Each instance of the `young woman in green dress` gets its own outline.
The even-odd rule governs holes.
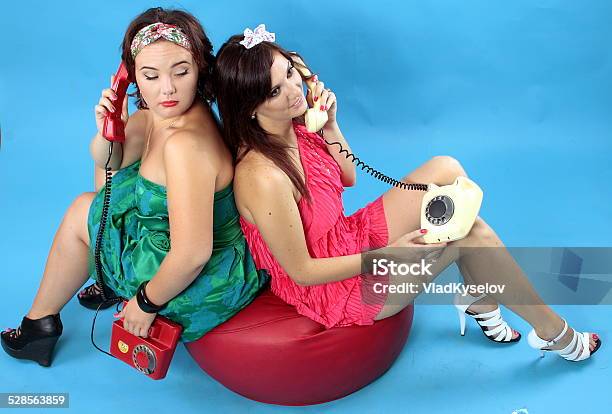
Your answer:
[[[126,141],[122,146],[116,145],[110,166],[115,172],[112,182],[112,195],[107,223],[101,246],[101,260],[105,284],[116,294],[130,300],[118,316],[124,318],[124,327],[134,335],[145,337],[156,315],[150,308],[141,308],[135,296],[139,291],[160,314],[183,325],[182,341],[193,341],[231,317],[251,301],[266,281],[265,274],[257,272],[241,231],[232,188],[233,170],[232,157],[222,140],[209,104],[213,98],[209,78],[214,61],[211,44],[198,21],[188,13],[158,8],[148,10],[136,18],[127,29],[123,43],[123,60],[135,82],[138,111],[128,116],[126,98],[122,109],[115,104],[116,96],[112,89],[104,89],[95,110],[98,132],[91,142],[91,152],[100,173],[108,158],[109,143],[100,134],[104,118],[109,111],[121,111],[126,125]],[[66,213],[53,242],[39,289],[32,306],[19,327],[2,332],[2,347],[13,357],[37,361],[42,365],[50,366],[53,349],[63,329],[58,313],[90,276],[94,277],[93,254],[102,208],[103,190],[98,193],[85,193],[76,198]]]

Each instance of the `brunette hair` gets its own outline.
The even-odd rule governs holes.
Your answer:
[[[288,146],[284,144],[275,136],[264,130],[252,116],[255,108],[269,98],[271,86],[271,68],[275,53],[279,53],[293,63],[297,53],[287,51],[275,43],[264,41],[249,49],[238,43],[243,39],[244,35],[234,35],[223,44],[218,53],[213,74],[213,83],[222,124],[224,140],[237,162],[250,150],[256,150],[268,158],[286,174],[303,197],[310,199],[303,177],[287,153]],[[242,153],[238,155],[238,149],[245,149]],[[303,123],[303,117],[297,120]]]
[[[196,97],[209,104],[214,100],[214,96],[211,79],[215,59],[212,52],[213,48],[211,43],[198,19],[189,13],[180,10],[166,9],[156,7],[147,10],[138,16],[131,22],[126,31],[122,43],[122,57],[131,78],[135,80],[135,60],[131,54],[131,45],[133,39],[140,29],[150,24],[159,22],[176,26],[186,35],[191,45],[191,52],[195,63],[198,69],[198,79]],[[140,109],[147,109],[136,83],[136,92],[130,96],[136,96],[136,106]]]

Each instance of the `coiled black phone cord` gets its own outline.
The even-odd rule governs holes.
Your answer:
[[[111,197],[112,177],[111,169],[109,165],[112,157],[114,143],[110,141],[108,158],[105,165],[105,181],[103,202],[100,222],[96,238],[96,242],[94,250],[94,255],[96,278],[96,285],[101,294],[103,302],[99,305],[93,320],[90,339],[94,347],[100,351],[114,358],[114,356],[96,345],[94,339],[94,332],[96,319],[101,306],[106,302],[117,303],[117,310],[123,298],[119,297],[109,299],[106,294],[106,287],[103,278],[103,271],[101,261],[101,247],[103,235],[105,230],[108,218]]]
[[[395,179],[377,170],[360,160],[360,158],[351,153],[347,150],[343,148],[341,143],[336,141],[330,142],[324,137],[322,129],[319,134],[329,146],[338,145],[340,149],[339,154],[345,154],[345,158],[350,159],[351,162],[356,164],[356,167],[360,167],[364,171],[379,180],[383,182],[405,190],[428,191],[428,184],[412,183],[406,183]]]

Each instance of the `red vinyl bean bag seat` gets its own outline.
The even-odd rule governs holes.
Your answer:
[[[248,306],[232,318],[214,329],[198,340],[186,344],[187,350],[202,369],[212,377],[231,390],[248,398],[265,403],[287,405],[305,405],[323,403],[349,395],[372,382],[388,370],[400,353],[409,335],[413,318],[413,306],[408,307],[392,317],[377,322],[370,326],[355,326],[327,329],[299,313],[267,289]]]

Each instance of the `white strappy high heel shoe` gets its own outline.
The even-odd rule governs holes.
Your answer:
[[[574,330],[572,338],[570,342],[565,348],[557,350],[543,349],[553,346],[564,336],[568,329],[568,324],[564,319],[564,327],[561,333],[555,338],[549,341],[542,339],[532,330],[528,335],[528,342],[531,347],[541,351],[541,357],[545,357],[545,352],[553,352],[558,354],[565,359],[572,362],[581,361],[588,358],[596,352],[602,344],[599,338],[596,339],[596,345],[592,352],[590,350],[590,339],[591,333],[587,332],[578,332]]]
[[[513,338],[513,330],[503,319],[499,306],[495,310],[488,312],[479,314],[472,312],[468,313],[467,309],[474,303],[485,297],[485,294],[478,297],[474,297],[468,294],[464,295],[456,294],[454,300],[454,304],[457,310],[460,324],[460,333],[464,337],[466,326],[466,315],[472,317],[478,324],[487,338],[492,341],[500,343],[513,343],[518,342],[521,338],[520,332],[516,338]]]

